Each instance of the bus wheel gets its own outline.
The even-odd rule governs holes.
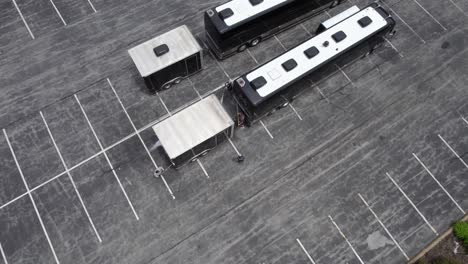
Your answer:
[[[174,82],[175,84],[179,84],[182,80],[182,78],[177,78]]]
[[[246,44],[242,44],[242,45],[238,47],[237,51],[240,52],[242,52],[246,50],[247,49],[247,45]]]
[[[250,42],[250,46],[253,47],[255,47],[257,45],[261,42],[261,38],[257,38],[255,39]]]

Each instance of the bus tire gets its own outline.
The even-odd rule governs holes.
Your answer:
[[[254,39],[251,41],[250,42],[250,47],[254,47],[258,45],[261,41],[261,40],[260,36],[259,38]]]
[[[240,52],[242,52],[246,50],[247,49],[247,45],[246,44],[242,44],[242,45],[238,47],[237,51]]]
[[[336,0],[331,4],[330,8],[331,8],[335,7],[341,3],[341,0]]]
[[[177,78],[174,82],[175,84],[179,84],[182,80],[182,78]]]

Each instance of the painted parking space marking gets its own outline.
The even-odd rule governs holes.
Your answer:
[[[458,203],[449,193],[437,179],[427,167],[414,152],[413,155],[414,157],[426,171],[434,180],[439,186],[446,194],[452,201],[463,214],[466,214],[465,211]]]
[[[346,242],[354,254],[360,262],[362,264],[364,264],[363,260],[361,258],[348,239],[344,234],[341,229],[330,215],[328,216],[332,223]]]
[[[413,34],[419,38],[421,42],[425,44],[426,42],[409,24],[399,16],[399,14],[393,10],[390,6],[385,3],[381,1],[379,2],[386,7],[402,22]]]
[[[119,102],[124,112],[132,126],[136,134],[143,146],[151,161],[155,168],[155,170],[160,170],[160,168],[155,161],[148,148],[143,140],[134,123],[126,109],[123,104],[121,100],[114,87],[109,78],[107,78],[108,83],[117,99]],[[162,180],[166,188],[173,199],[175,199],[175,196],[173,192],[163,175],[159,175]]]
[[[23,22],[32,39],[35,39],[35,37],[30,28],[23,15],[16,2],[16,0],[12,0],[13,3]]]
[[[91,0],[87,0],[90,6],[95,13],[97,12],[97,11],[94,5]]]
[[[427,14],[438,24],[439,24],[444,31],[447,31],[447,28],[439,21],[425,8],[416,0],[412,0]]]
[[[78,190],[74,180],[65,162],[60,150],[59,149],[57,145],[54,137],[43,114],[40,110],[40,114],[45,125],[49,135],[51,139],[59,157],[63,165],[71,183],[84,211],[97,238],[100,243],[102,243],[102,240],[89,213],[85,205],[81,195]]]
[[[53,255],[56,262],[58,264],[60,263],[57,256],[54,248],[52,244],[48,233],[42,219],[34,199],[28,185],[26,181],[22,170],[20,166],[15,153],[8,136],[6,129],[3,129],[3,133],[5,137],[18,170],[23,182],[26,189],[27,194],[28,194],[34,208],[36,214],[40,223],[42,229],[48,242],[48,243]]]
[[[284,51],[288,51],[287,50],[286,48],[276,35],[274,35],[274,37],[280,45],[284,50]]]
[[[274,138],[270,131],[269,130],[263,122],[262,120],[259,120],[260,123],[263,127],[271,139],[272,139]]]
[[[354,83],[348,75],[348,73],[347,75],[344,71],[339,65],[335,64],[336,66],[341,72],[349,82],[352,86],[356,87]]]
[[[56,6],[53,0],[49,0],[57,14],[61,20],[65,27],[67,25],[66,21],[65,21],[60,12]]]
[[[299,239],[300,238],[296,238],[296,240],[299,245],[304,253],[305,253],[309,260],[312,264],[316,264],[316,262],[314,260],[305,248],[302,243]]]
[[[291,102],[288,104],[288,105],[298,118],[301,122],[303,119],[296,109],[294,107]]]
[[[250,50],[250,49],[245,50],[247,51],[247,52],[254,61],[256,64],[256,65],[260,65],[259,64],[258,60],[254,57]]]
[[[387,39],[389,38],[384,37],[383,38],[390,46],[394,51],[395,49],[395,53],[396,51],[400,57],[403,58],[404,56],[394,45],[390,40]],[[370,57],[369,55],[368,57]]]
[[[79,105],[82,112],[98,144],[108,164],[111,169],[114,176],[120,187],[136,219],[139,220],[139,216],[138,215],[123,186],[107,154],[104,150],[103,146],[96,133],[79,99],[77,95],[75,94],[74,96],[76,100]]]
[[[0,253],[2,256],[4,264],[8,264],[8,263],[5,252],[4,251],[1,242],[0,245]]]
[[[199,158],[196,158],[196,160],[198,164],[202,170],[205,176],[209,179],[210,177],[205,168],[201,162]]]
[[[468,17],[468,14],[456,3],[452,0],[449,0],[458,10],[464,14],[464,16]]]
[[[387,234],[392,240],[395,245],[401,252],[408,261],[410,260],[406,252],[403,250],[399,244],[380,219],[369,204],[368,203],[359,192],[358,195],[361,200],[369,210]]]
[[[467,169],[468,167],[468,165],[461,157],[449,144],[439,133],[438,136],[442,141],[450,150],[461,162]]]
[[[108,151],[123,143],[137,135],[137,133],[141,133],[146,130],[150,128],[156,124],[169,117],[171,115],[166,115],[156,120],[151,122],[143,127],[121,139],[111,145],[81,161],[69,168],[69,171],[72,171],[77,168]],[[66,171],[65,171],[58,174],[44,182],[36,186],[29,191],[33,192],[42,187],[66,174]],[[24,192],[24,193],[16,197],[11,200],[0,206],[0,209],[4,208],[9,205],[28,195],[28,192]],[[192,101],[183,105],[175,110],[173,112],[178,112],[191,105],[199,101],[197,100]],[[205,97],[220,90],[225,88],[225,84],[217,87],[212,91],[202,96]]]
[[[400,192],[411,205],[423,220],[433,232],[434,233],[435,233],[437,237],[439,234],[436,230],[429,222],[426,218],[421,212],[407,195],[402,189],[391,176],[387,171],[386,174],[387,176],[397,188]]]

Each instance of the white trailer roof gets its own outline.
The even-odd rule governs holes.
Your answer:
[[[216,95],[211,95],[203,99],[155,125],[153,129],[165,151],[170,159],[174,159],[214,136],[234,125],[234,122],[222,106]]]
[[[388,24],[385,18],[381,15],[372,7],[368,7],[309,40],[287,52],[247,74],[246,79],[250,82],[259,77],[264,77],[267,83],[259,89],[257,91],[260,96],[264,97],[274,93],[285,85],[295,80],[301,76],[346,50],[365,38],[384,28]],[[297,67],[287,73],[283,68],[281,64],[293,58],[297,62]],[[315,57],[309,59],[304,55],[304,51],[312,47],[316,47],[319,52]],[[332,35],[340,31],[344,32],[347,36],[344,40],[338,43],[332,39]],[[367,16],[373,20],[372,24],[363,28],[358,24],[358,20]],[[328,46],[323,46],[323,42],[329,42]]]
[[[142,77],[146,77],[156,72],[201,51],[201,47],[185,24],[183,25],[134,47],[128,50],[128,52]],[[167,45],[170,51],[159,57],[157,57],[153,49],[163,44]]]

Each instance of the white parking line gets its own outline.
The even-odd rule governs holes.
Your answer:
[[[48,233],[41,217],[38,209],[31,193],[28,185],[26,181],[22,170],[20,166],[15,153],[13,149],[10,141],[7,134],[6,129],[3,129],[3,133],[5,137],[16,165],[21,177],[27,192],[31,201],[36,214],[40,223],[42,229],[45,235],[55,260],[57,264],[59,264],[60,263],[57,256],[54,248],[51,241]]]
[[[29,33],[33,40],[34,38],[35,40],[35,37],[32,32],[22,13],[19,8],[16,2],[16,0],[12,0],[13,3],[23,22]]]
[[[327,96],[325,96],[325,95],[319,87],[319,86],[311,81],[313,87],[314,85],[318,91],[323,98],[324,99],[328,102],[326,103],[331,103]]]
[[[407,195],[402,189],[390,175],[387,171],[386,174],[387,176],[397,188],[411,205],[423,220],[434,233],[438,236],[439,234],[435,229],[429,222],[426,218],[421,212]]]
[[[88,0],[88,2],[94,12],[96,13],[97,11],[92,2],[90,1],[92,0]]]
[[[190,83],[192,87],[196,93],[200,100],[203,99],[203,98],[196,87],[195,86],[191,79],[190,78],[189,76],[188,78],[187,78]]]
[[[360,198],[365,205],[370,211],[381,226],[392,240],[397,247],[408,261],[410,260],[408,256],[405,251],[404,251],[396,240],[393,236],[385,226],[374,211],[369,205],[367,201],[364,199],[360,193],[358,193],[359,198]]]
[[[336,66],[341,72],[353,87],[354,86],[356,85],[354,83],[350,78],[338,64],[335,64]]]
[[[159,99],[159,100],[165,109],[169,116],[173,116],[172,115],[170,111],[165,103],[158,92],[156,92],[156,94]]]
[[[448,192],[436,178],[432,173],[427,167],[419,158],[414,152],[413,155],[414,157],[420,164],[428,173],[434,180],[439,186],[446,194],[452,201],[463,214],[465,214],[465,211]]]
[[[262,120],[259,121],[260,123],[263,127],[271,139],[273,139],[274,138],[270,131],[268,129],[265,125]]]
[[[75,192],[87,217],[89,222],[90,222],[91,226],[95,233],[96,237],[97,237],[99,242],[102,243],[102,240],[88,211],[85,205],[81,195],[78,190],[76,185],[70,172],[58,147],[46,120],[42,112],[40,110],[40,114],[45,125],[49,135],[51,139],[64,168],[68,175],[70,182],[71,182]]]
[[[382,1],[378,2],[383,4],[382,5],[386,6],[400,21],[402,21],[403,24],[414,34],[419,38],[421,42],[425,44],[426,42],[412,27],[395,12],[390,6],[386,4]]]
[[[210,178],[208,173],[207,172],[205,168],[199,159],[200,158],[196,158],[196,160],[198,164],[202,170],[204,174],[208,179]]]
[[[254,61],[256,64],[257,65],[259,65],[259,62],[258,61],[253,55],[249,49],[246,50],[247,52]]]
[[[159,170],[160,168],[155,161],[149,150],[146,145],[136,127],[134,123],[123,104],[121,100],[109,78],[107,78],[107,81],[117,99],[121,106],[124,112],[132,126],[136,134],[143,146],[150,159],[154,166],[156,170]],[[173,192],[162,174],[160,176],[166,188],[173,199],[175,199]]]
[[[66,22],[59,11],[55,4],[53,0],[49,0],[53,7],[56,12],[64,25],[66,26],[67,24]]]
[[[224,133],[228,141],[238,156],[242,156],[242,155],[238,149],[235,145],[232,140],[227,134],[226,132]]]
[[[292,103],[287,104],[289,105],[289,106],[296,115],[298,118],[298,119],[302,121],[303,119],[297,111],[292,104]]]
[[[108,146],[94,154],[85,159],[81,161],[69,168],[69,171],[72,171],[77,168],[99,156],[132,138],[139,133],[141,133],[162,121],[166,119],[171,116],[168,114],[161,117],[156,120],[152,121],[138,130],[137,132],[133,132],[114,143]],[[29,191],[33,192],[40,188],[57,179],[68,173],[64,171],[60,173],[36,186]],[[25,192],[0,206],[0,209],[2,209],[16,201],[28,195],[28,192]],[[183,105],[174,110],[175,113],[180,111],[189,106],[199,101],[198,99],[197,99]],[[217,87],[211,91],[201,96],[205,97],[209,95],[222,89],[226,89],[224,84]]]
[[[286,48],[276,35],[274,35],[274,37],[284,50],[284,51],[288,51],[287,50]]]
[[[431,17],[435,22],[441,26],[444,31],[447,31],[447,28],[444,26],[443,26],[441,22],[436,19],[433,15],[416,0],[412,0],[422,9],[423,9],[423,11]]]
[[[400,51],[396,48],[392,42],[385,37],[383,37],[386,42],[391,46],[391,48],[395,50],[402,59],[404,56],[404,55],[400,53]]]
[[[316,264],[315,262],[308,252],[303,245],[299,239],[300,238],[296,238],[297,243],[299,244],[301,248],[308,258],[312,264]]]
[[[329,218],[340,234],[345,240],[346,242],[349,246],[356,257],[357,257],[361,264],[364,264],[363,260],[361,258],[350,242],[344,234],[340,228],[329,214]]]
[[[107,154],[104,150],[104,148],[95,131],[83,107],[77,95],[75,94],[74,96],[76,100],[79,105],[82,112],[85,117],[90,128],[102,152],[102,153],[107,161],[110,168],[111,168],[112,172],[122,191],[134,215],[137,220],[139,220],[139,217],[123,186]]]
[[[462,163],[467,169],[468,167],[468,165],[459,155],[448,143],[439,133],[438,136],[443,142],[451,151]]]
[[[307,34],[311,37],[313,37],[313,34],[305,27],[303,23],[300,23],[301,26]]]
[[[468,14],[457,4],[452,0],[449,0],[456,8],[464,14],[464,16],[468,17]]]
[[[0,244],[0,252],[2,256],[4,263],[4,264],[8,264],[8,263],[5,252],[4,251],[1,242]]]

